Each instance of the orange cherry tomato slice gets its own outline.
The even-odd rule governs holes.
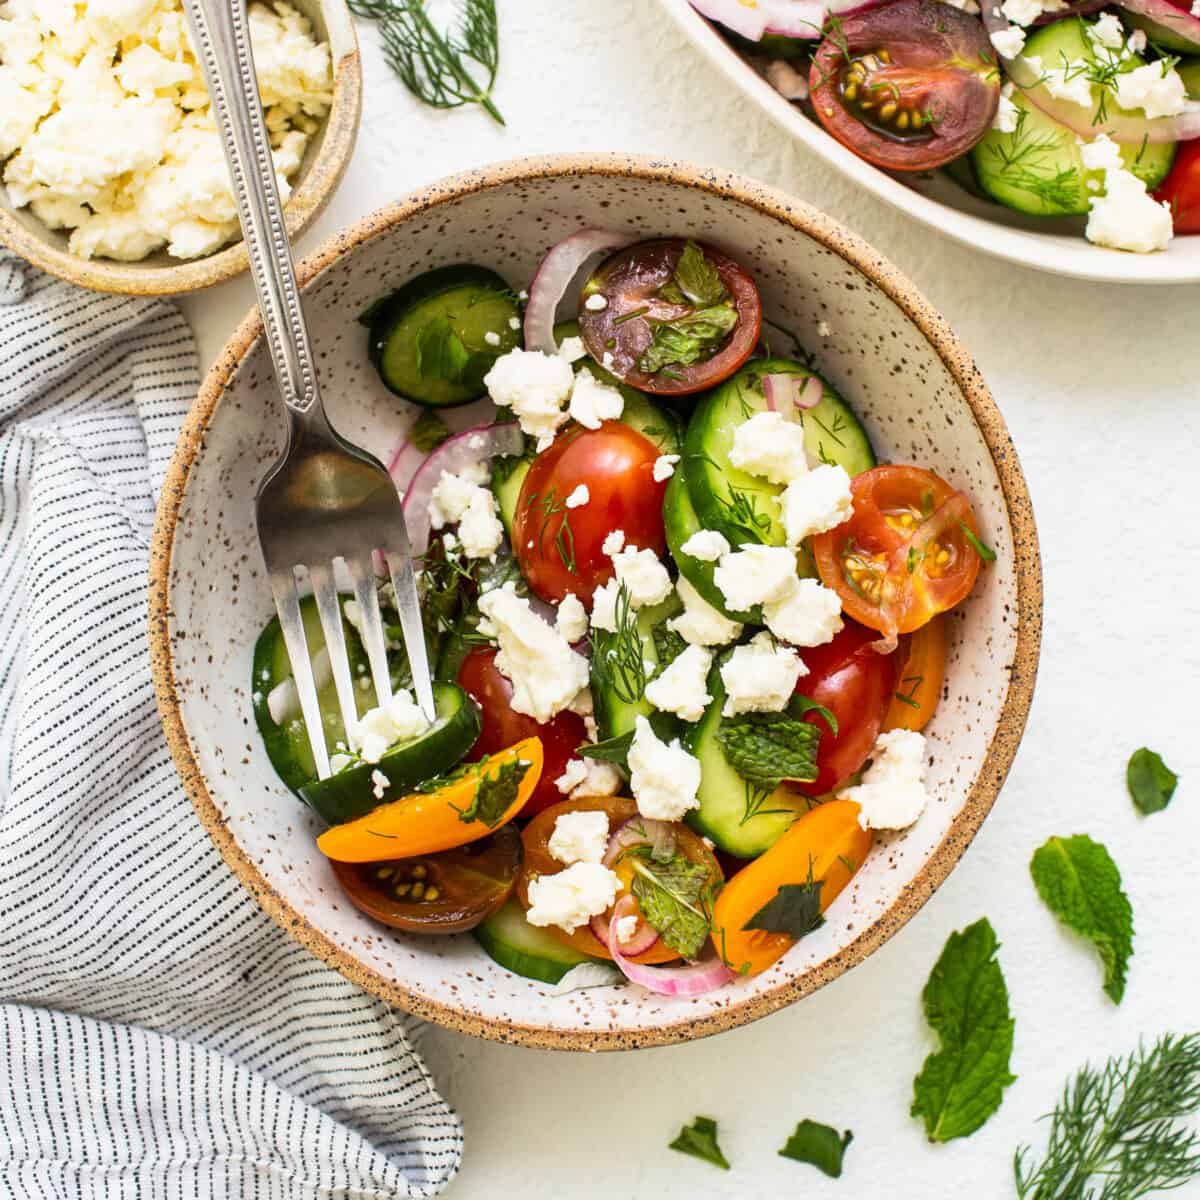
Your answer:
[[[925,727],[934,714],[944,683],[947,648],[947,623],[944,616],[937,616],[912,634],[902,639],[897,651],[899,665],[895,690],[883,722],[882,730],[905,729],[920,731]]]
[[[714,907],[712,941],[728,966],[743,975],[755,975],[767,969],[795,943],[790,935],[745,927],[785,884],[800,885],[810,880],[821,881],[820,910],[825,911],[861,866],[871,846],[872,834],[858,826],[859,805],[847,800],[832,800],[815,808],[797,820],[771,848],[732,877],[721,892]]]

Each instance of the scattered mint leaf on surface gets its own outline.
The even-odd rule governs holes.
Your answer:
[[[924,988],[922,999],[926,1019],[939,1036],[941,1046],[927,1057],[913,1084],[912,1116],[922,1117],[929,1140],[941,1143],[977,1131],[1000,1106],[1004,1090],[1016,1079],[1009,1071],[1014,1029],[1005,981],[995,956],[999,945],[990,922],[985,917],[965,929],[951,934]]]
[[[1019,1200],[1131,1200],[1176,1189],[1200,1177],[1200,1135],[1187,1119],[1200,1110],[1200,1034],[1164,1035],[1147,1051],[1143,1045],[1126,1057],[1112,1057],[1100,1069],[1085,1064],[1068,1083],[1054,1112],[1048,1115],[1049,1131],[1044,1157],[1032,1160],[1029,1146],[1019,1147],[1014,1158],[1015,1185]]]
[[[422,377],[429,379],[434,378],[455,382],[460,380],[471,357],[470,353],[452,327],[448,318],[442,316],[429,321],[420,329],[415,342],[417,368]]]
[[[726,1170],[730,1170],[730,1165],[720,1148],[717,1139],[717,1122],[711,1118],[698,1115],[690,1126],[684,1124],[679,1135],[669,1144],[669,1148],[704,1160]]]
[[[666,301],[676,303],[688,303],[698,308],[707,307],[718,304],[726,298],[727,292],[717,268],[695,241],[688,239],[670,280],[659,290],[659,296]]]
[[[761,789],[774,790],[782,780],[811,781],[817,777],[817,755],[821,734],[819,726],[803,719],[806,712],[818,710],[836,734],[836,720],[828,710],[802,696],[794,696],[782,712],[748,713],[722,719],[717,734],[717,739],[728,762],[741,778]]]
[[[1126,775],[1127,787],[1134,804],[1145,815],[1161,811],[1169,805],[1176,789],[1178,776],[1168,768],[1159,754],[1147,748],[1141,748],[1133,753],[1128,763]]]
[[[492,829],[499,824],[507,810],[516,799],[520,785],[531,766],[529,762],[519,759],[513,759],[504,763],[492,774],[484,773],[477,786],[470,805],[460,813],[460,819],[464,822],[480,821]]]
[[[1131,905],[1123,890],[1120,873],[1106,848],[1086,835],[1076,835],[1069,837],[1052,837],[1034,853],[1030,866],[1031,875],[1040,896],[1053,913],[1066,925],[1095,944],[1105,969],[1104,990],[1115,1003],[1120,1003],[1125,990],[1127,965],[1132,953],[1133,917]]]
[[[797,940],[814,931],[825,923],[820,906],[822,881],[811,879],[811,861],[808,881],[800,884],[784,884],[780,886],[775,896],[746,922],[744,930],[756,929],[772,933],[783,933]]]
[[[653,332],[651,342],[638,359],[637,368],[645,374],[653,374],[669,366],[687,366],[711,356],[738,324],[738,312],[731,302],[727,300],[718,304],[696,310],[671,319],[650,321]]]
[[[434,411],[425,408],[419,415],[409,432],[409,441],[418,451],[428,454],[450,436],[450,430]]]
[[[833,1127],[806,1119],[799,1123],[778,1154],[796,1161],[811,1164],[831,1178],[839,1178],[842,1174],[845,1151],[853,1139],[853,1133],[848,1130],[840,1135]]]
[[[632,891],[644,918],[655,927],[665,945],[688,960],[698,956],[709,934],[710,918],[708,913],[709,871],[705,865],[692,861],[677,851],[664,861],[655,860],[650,845],[636,845],[626,853],[633,870]]]

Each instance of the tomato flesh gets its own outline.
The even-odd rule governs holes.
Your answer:
[[[1156,200],[1167,202],[1171,209],[1175,234],[1200,234],[1200,139],[1178,143],[1173,167],[1154,195]]]
[[[816,114],[829,133],[865,160],[888,170],[919,171],[942,165],[968,151],[989,129],[998,107],[1001,81],[982,21],[938,0],[899,0],[841,19],[824,38],[814,57],[810,75],[811,98]]]
[[[555,604],[572,592],[589,608],[594,591],[614,575],[612,560],[603,550],[603,542],[612,530],[623,530],[626,545],[652,549],[660,557],[666,548],[662,508],[667,481],[655,481],[652,472],[660,451],[649,439],[620,421],[605,421],[596,431],[572,425],[535,459],[522,485],[513,524],[513,549],[519,565],[532,590],[542,599]],[[564,502],[583,484],[589,496],[586,504],[568,509]]]
[[[943,616],[937,616],[912,634],[901,639],[895,657],[898,664],[895,690],[883,723],[884,730],[900,728],[921,731],[932,718],[940,697],[944,680],[947,649],[947,619]]]

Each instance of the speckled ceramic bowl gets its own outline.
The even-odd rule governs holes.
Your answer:
[[[640,1047],[695,1038],[747,1022],[806,995],[869,955],[914,914],[953,868],[993,804],[1021,738],[1032,694],[1040,642],[1041,581],[1037,534],[1021,469],[1001,416],[969,355],[942,318],[888,262],[827,216],[761,184],[691,166],[618,157],[553,157],[485,168],[429,187],[351,228],[302,264],[301,275],[332,418],[346,435],[384,456],[403,425],[397,402],[376,379],[356,317],[375,298],[422,271],[459,260],[487,264],[520,288],[548,246],[582,226],[607,226],[644,235],[693,235],[720,245],[755,274],[769,317],[797,333],[815,351],[821,369],[857,408],[883,458],[930,464],[969,494],[998,559],[954,618],[944,700],[930,728],[932,804],[915,828],[880,841],[823,926],[764,974],[694,999],[663,999],[635,987],[601,987],[552,998],[545,987],[496,967],[469,937],[425,939],[395,935],[346,904],[314,841],[318,823],[278,781],[258,740],[248,698],[252,645],[272,610],[254,533],[252,496],[279,447],[283,424],[256,313],[246,318],[208,376],[181,438],[158,513],[151,572],[151,636],[156,684],[168,739],[201,821],[246,889],[289,934],[364,988],[420,1016],[471,1034],[525,1045],[595,1050]]]
[[[93,290],[138,295],[176,295],[203,289],[234,277],[249,267],[245,247],[239,240],[203,258],[183,261],[159,252],[133,264],[99,258],[85,260],[67,251],[67,235],[47,229],[28,209],[14,210],[4,187],[0,185],[0,243],[38,267],[68,281]],[[315,36],[330,45],[334,74],[333,103],[316,136],[311,139],[285,209],[285,223],[293,240],[306,230],[329,202],[346,169],[356,140],[362,108],[362,74],[357,40],[351,15],[344,0],[288,0],[313,22]]]

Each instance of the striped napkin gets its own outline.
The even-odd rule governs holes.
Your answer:
[[[462,1129],[412,1047],[418,1024],[369,997],[291,942],[243,892],[204,834],[176,777],[160,731],[149,675],[146,622],[148,549],[155,501],[182,417],[198,387],[197,348],[180,312],[167,302],[85,293],[0,253],[0,1195],[16,1200],[369,1197],[432,1197],[450,1180],[461,1158]]]

